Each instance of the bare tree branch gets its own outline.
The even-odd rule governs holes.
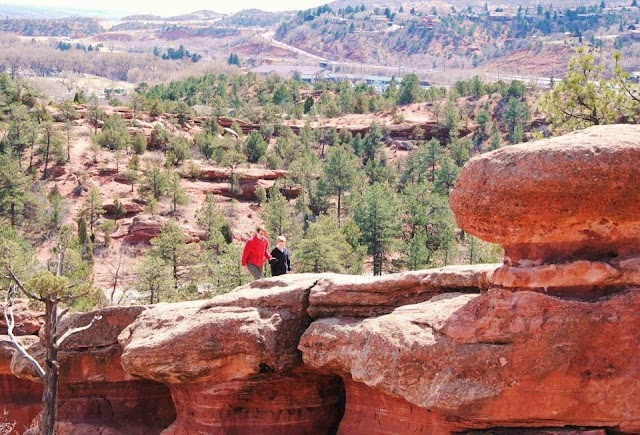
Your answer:
[[[13,305],[7,292],[5,296],[5,300],[3,304],[3,312],[6,324],[7,324],[7,332],[12,344],[21,355],[25,358],[33,365],[41,379],[45,379],[45,372],[41,365],[26,351],[18,341],[13,333],[13,331],[15,324],[15,320],[13,312]]]
[[[73,335],[84,331],[89,329],[94,325],[96,321],[100,320],[103,316],[97,315],[93,317],[90,323],[83,327],[74,328],[69,330],[64,334],[55,342],[55,346],[58,347],[68,338]]]

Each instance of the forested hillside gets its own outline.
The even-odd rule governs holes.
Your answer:
[[[312,86],[295,77],[286,81],[275,76],[263,80],[251,74],[232,75],[212,74],[157,86],[139,85],[129,107],[99,106],[97,98],[77,92],[74,100],[55,105],[25,80],[0,75],[2,130],[0,153],[0,211],[3,253],[13,271],[26,277],[43,268],[63,274],[83,296],[75,301],[80,307],[129,300],[157,301],[196,298],[227,291],[247,281],[238,264],[242,245],[260,223],[269,229],[272,244],[277,235],[286,235],[293,253],[294,272],[385,273],[445,265],[494,262],[500,258],[500,250],[457,229],[447,199],[461,168],[472,156],[504,146],[596,124],[638,121],[640,93],[617,57],[611,60],[581,51],[570,63],[569,74],[546,93],[518,81],[487,83],[478,78],[457,83],[453,89],[421,88],[415,74],[393,83],[382,95],[364,84],[353,86],[346,82],[319,81]],[[195,115],[194,105],[210,107],[210,115]]]

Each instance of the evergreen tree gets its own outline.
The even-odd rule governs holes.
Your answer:
[[[170,270],[171,280],[173,284],[174,290],[178,290],[189,278],[190,268],[195,262],[197,253],[193,247],[187,245],[188,237],[186,233],[179,227],[175,221],[171,220],[164,224],[158,237],[151,240],[152,248],[150,255],[154,256],[162,260]]]
[[[86,201],[85,208],[85,212],[88,218],[89,228],[91,233],[91,237],[94,241],[94,227],[97,221],[100,217],[105,211],[102,207],[102,199],[101,194],[99,190],[96,186],[92,184],[89,188],[88,195]]]
[[[178,206],[188,204],[189,200],[181,183],[181,179],[178,173],[174,171],[168,171],[166,178],[167,178],[167,194],[171,201],[171,207],[172,213],[177,213]]]
[[[153,196],[157,200],[166,194],[167,188],[167,182],[168,182],[166,174],[159,163],[150,161],[147,166],[145,176],[141,185],[140,188],[142,192],[146,192]]]
[[[422,90],[420,86],[420,80],[416,74],[410,74],[405,76],[401,82],[400,87],[398,98],[397,100],[398,104],[402,105],[414,103],[420,101],[421,97]]]
[[[133,139],[132,146],[133,152],[138,155],[141,155],[145,153],[147,146],[147,142],[145,136],[140,133],[136,133]]]
[[[275,237],[282,235],[286,237],[290,246],[294,246],[299,239],[302,231],[302,226],[298,215],[281,192],[279,183],[276,183],[271,189],[269,193],[269,198],[262,212],[262,218],[269,233]]]
[[[346,258],[345,253],[350,252],[350,247],[343,232],[341,230],[335,215],[328,214],[324,214],[317,217],[316,221],[310,224],[305,236],[297,248],[295,260],[296,270],[303,272],[321,273],[326,272],[333,272],[340,273],[344,272],[345,267],[344,262]]]
[[[620,120],[625,120],[638,113],[638,104],[621,88],[620,83],[613,83],[604,76],[605,65],[592,54],[586,52],[580,47],[577,56],[570,60],[567,73],[564,79],[558,83],[544,95],[540,103],[542,110],[546,112],[552,123],[558,132],[567,131],[583,128],[593,125],[599,125],[616,123]]]
[[[123,203],[120,199],[118,195],[114,198],[113,205],[114,205],[113,210],[113,215],[116,222],[121,218],[126,216],[126,209]]]
[[[101,146],[110,150],[122,150],[127,148],[130,137],[122,118],[118,114],[114,114],[107,119],[101,132],[96,135],[94,140]]]
[[[390,186],[378,183],[366,188],[361,199],[354,208],[353,219],[360,229],[362,242],[367,248],[368,254],[373,256],[373,269],[374,275],[382,275],[387,255],[393,250],[393,246],[400,233],[400,219],[402,207],[396,193]]]
[[[93,257],[93,248],[92,243],[89,237],[86,220],[85,220],[84,216],[80,216],[77,223],[78,225],[78,241],[81,254],[83,260],[88,261],[92,261]]]
[[[17,161],[3,154],[0,154],[0,216],[8,217],[13,228],[17,225],[19,215],[24,211],[25,207],[30,201],[31,196],[29,189],[31,182],[30,178],[21,172]]]
[[[158,303],[165,295],[171,291],[171,282],[172,278],[170,270],[165,262],[161,258],[153,256],[146,256],[137,268],[135,273],[136,277],[136,289],[142,294],[148,295],[148,300],[150,304]]]
[[[257,163],[265,153],[267,149],[267,144],[261,135],[257,132],[252,132],[248,138],[246,144],[246,155],[249,162],[253,163]]]
[[[450,157],[443,157],[440,168],[436,171],[435,178],[435,189],[439,194],[448,196],[450,191],[454,186],[460,174],[460,168],[458,168]]]
[[[221,252],[224,243],[230,243],[232,240],[232,235],[228,224],[225,217],[219,209],[214,196],[211,194],[207,194],[206,198],[196,215],[198,226],[205,231],[205,241],[219,253]]]
[[[357,156],[342,146],[337,146],[332,148],[328,151],[324,165],[324,177],[326,188],[326,193],[337,195],[337,213],[338,223],[340,220],[342,199],[345,192],[349,191],[356,179],[359,163]]]

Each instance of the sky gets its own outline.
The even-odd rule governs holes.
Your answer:
[[[327,3],[331,0],[235,0],[231,1],[227,0],[134,0],[35,0],[2,0],[0,3],[24,6],[36,6],[46,8],[58,8],[121,11],[126,14],[133,13],[148,13],[156,15],[167,16],[176,15],[206,9],[224,13],[230,13],[245,9],[254,8],[271,11],[294,10],[305,9]]]

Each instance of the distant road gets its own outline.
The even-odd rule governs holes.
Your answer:
[[[276,40],[274,31],[269,31],[261,35],[264,39],[268,40],[273,46],[287,50],[310,58],[319,61],[328,62],[329,60],[325,58],[321,57],[298,48],[293,46]]]
[[[404,75],[407,71],[404,66],[394,66],[371,64],[361,63],[349,61],[333,61],[280,41],[275,40],[275,31],[271,31],[260,34],[267,41],[273,46],[293,52],[319,62],[326,62],[331,65],[343,68],[346,67],[354,69],[372,69],[388,71],[388,75],[400,77]],[[482,74],[490,80],[496,81],[500,80],[507,81],[518,80],[541,87],[550,87],[552,79],[548,77],[529,76],[504,74]],[[408,71],[427,78],[434,73],[434,70],[429,70],[409,69]]]

